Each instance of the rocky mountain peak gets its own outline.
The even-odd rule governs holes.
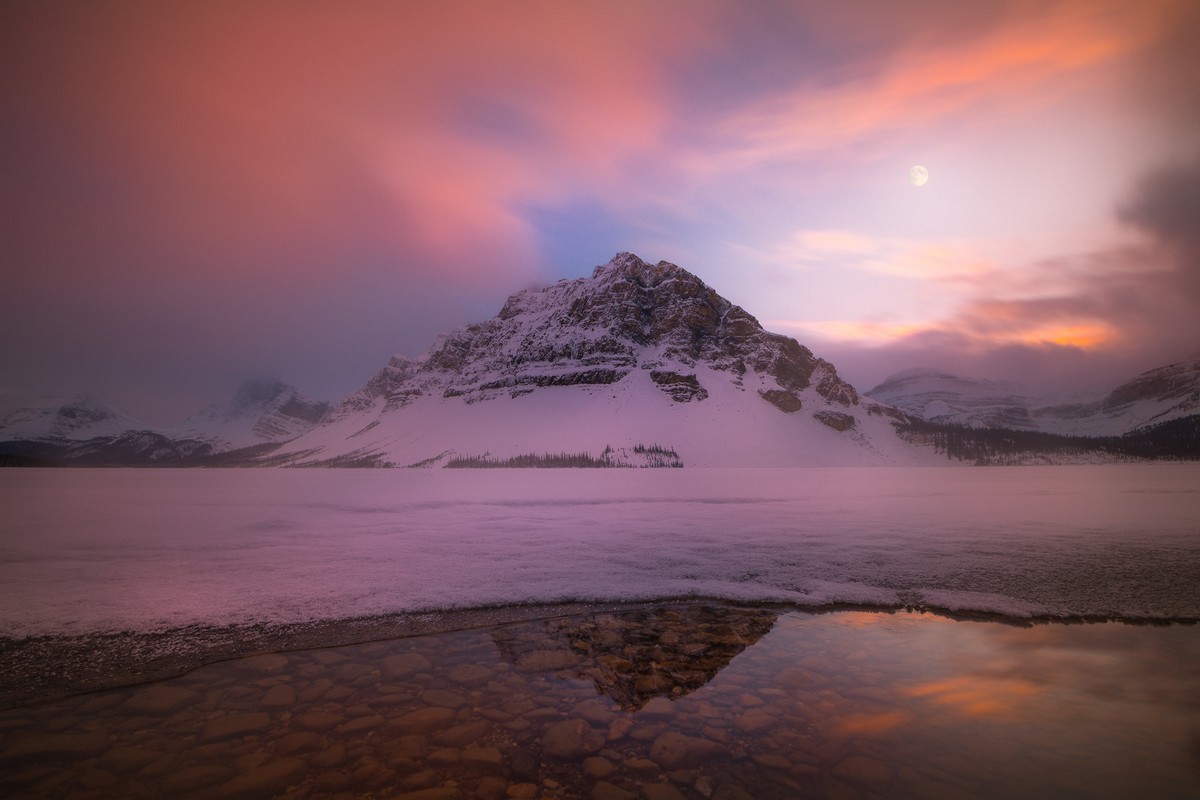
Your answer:
[[[542,386],[614,384],[636,369],[647,370],[660,389],[679,402],[701,401],[708,395],[695,371],[698,364],[725,373],[738,384],[749,371],[770,379],[759,393],[782,410],[795,411],[802,405],[798,393],[812,385],[824,400],[846,406],[858,404],[857,392],[837,376],[835,368],[792,339],[765,331],[753,316],[729,302],[695,275],[666,261],[651,265],[632,253],[621,253],[586,278],[564,280],[541,289],[520,291],[508,298],[495,318],[454,331],[440,338],[420,362],[395,358],[362,389],[343,403],[344,411],[361,409],[384,397],[388,408],[398,408],[429,392],[462,397],[468,402],[524,393]]]

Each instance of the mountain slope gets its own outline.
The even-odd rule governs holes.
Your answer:
[[[1118,436],[1200,413],[1200,360],[1190,360],[1148,371],[1106,393],[1102,392],[1064,397],[1039,395],[1014,384],[960,377],[934,370],[920,369],[896,373],[866,393],[868,397],[890,405],[927,422],[973,428],[993,428],[1082,436]]]
[[[172,438],[211,441],[218,451],[254,446],[266,443],[287,441],[311,430],[327,416],[331,403],[310,400],[293,387],[278,381],[244,383],[229,402],[208,406],[166,432]]]
[[[212,405],[170,429],[151,428],[119,410],[81,395],[66,401],[49,399],[41,404],[18,409],[0,419],[0,463],[7,465],[49,465],[69,463],[82,466],[203,465],[235,465],[314,428],[327,416],[331,404],[308,400],[294,388],[276,381],[246,383],[228,403]]]
[[[502,460],[527,454],[580,453],[618,463],[638,463],[651,444],[674,451],[687,466],[910,463],[932,461],[931,455],[898,439],[889,422],[897,413],[875,402],[864,402],[830,365],[790,338],[765,331],[753,316],[726,300],[692,274],[664,261],[654,266],[624,252],[588,277],[512,295],[495,318],[443,335],[421,360],[394,358],[361,389],[346,399],[321,426],[282,447],[269,463],[304,465],[442,465],[455,458],[484,455]]]
[[[142,429],[146,427],[121,410],[102,403],[86,395],[78,395],[67,399],[50,397],[44,398],[38,404],[17,409],[0,418],[0,440],[74,442],[103,437],[116,437],[129,430]]]
[[[1150,370],[1119,386],[1107,395],[1101,403],[1101,410],[1104,415],[1127,426],[1127,430],[1137,430],[1194,415],[1200,414],[1200,359],[1193,359]]]

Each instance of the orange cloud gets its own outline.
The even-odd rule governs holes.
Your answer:
[[[24,50],[8,55],[23,67],[18,96],[80,163],[106,180],[103,205],[81,197],[75,220],[60,203],[43,214],[73,229],[90,251],[141,240],[159,248],[152,258],[120,258],[123,268],[168,262],[170,252],[194,254],[210,274],[297,269],[296,259],[260,254],[290,240],[298,253],[312,252],[314,242],[336,240],[329,253],[345,253],[347,241],[391,248],[396,260],[473,281],[485,278],[500,260],[507,269],[536,260],[531,230],[520,215],[525,205],[610,187],[631,160],[658,150],[672,119],[667,77],[676,61],[715,33],[703,15],[665,7],[647,14],[636,4],[514,4],[497,2],[297,4],[227,3],[130,3],[53,8],[16,22],[30,28],[9,38]]]
[[[1121,332],[1111,324],[1100,320],[1058,324],[1047,324],[1034,321],[1014,321],[1000,329],[988,331],[972,330],[977,321],[894,324],[867,321],[843,320],[810,322],[802,321],[769,320],[767,326],[808,331],[835,342],[849,342],[870,346],[882,346],[929,334],[946,334],[961,340],[961,344],[969,350],[1017,344],[1032,346],[1051,345],[1090,349],[1113,344],[1121,338]]]
[[[765,321],[766,328],[780,328],[807,331],[826,339],[841,342],[854,342],[867,345],[887,344],[934,329],[927,323],[885,323],[872,321],[852,320],[805,321],[799,320],[776,320]]]
[[[1022,111],[1049,105],[1062,96],[1063,82],[1137,51],[1169,28],[1178,8],[1175,4],[1062,3],[1001,19],[981,35],[934,43],[920,38],[919,29],[910,29],[911,44],[868,75],[832,83],[809,82],[727,119],[721,129],[721,139],[733,143],[727,155],[708,162],[708,168],[721,168],[723,159],[740,164],[856,147],[867,141],[911,129],[932,130],[955,122],[971,125],[971,114],[985,103],[990,118],[1006,109]]]
[[[954,281],[994,273],[995,267],[976,255],[986,245],[963,240],[925,240],[876,235],[848,229],[805,229],[794,232],[790,239],[767,251],[748,251],[760,259],[786,266],[834,266],[878,274],[927,280]]]

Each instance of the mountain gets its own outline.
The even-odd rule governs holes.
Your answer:
[[[623,252],[590,276],[512,295],[494,318],[446,334],[419,360],[394,357],[363,388],[346,398],[317,428],[289,442],[260,462],[279,465],[482,466],[553,464],[730,466],[753,465],[932,463],[932,453],[901,440],[890,423],[900,414],[879,403],[863,400],[833,367],[791,338],[765,331],[755,318],[685,270],[666,261],[652,265]]]
[[[77,395],[69,398],[44,397],[37,404],[17,409],[0,418],[0,440],[71,442],[82,441],[100,437],[118,436],[126,431],[146,427],[121,410],[99,402],[87,395]]]
[[[1193,359],[1148,371],[1110,390],[1066,396],[1041,395],[1011,383],[973,379],[924,368],[894,374],[866,393],[868,397],[895,407],[926,422],[975,428],[992,428],[1080,436],[1119,436],[1200,414],[1200,359]]]
[[[315,427],[328,415],[330,403],[309,400],[291,386],[275,381],[245,383],[230,402],[209,406],[178,425],[164,429],[152,428],[116,409],[82,395],[66,401],[48,399],[41,404],[19,409],[0,419],[0,465],[32,466],[68,463],[83,466],[237,465]]]
[[[206,407],[166,432],[171,438],[210,441],[218,451],[222,451],[291,440],[311,430],[321,422],[330,411],[331,404],[324,401],[314,401],[301,394],[296,388],[278,381],[251,381],[243,384],[230,401]]]
[[[1122,421],[1127,430],[1138,430],[1195,415],[1200,414],[1200,357],[1147,371],[1112,390],[1101,402],[1101,412],[1110,419]]]

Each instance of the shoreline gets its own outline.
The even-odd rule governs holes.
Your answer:
[[[633,601],[527,604],[406,612],[364,617],[280,624],[200,625],[149,632],[114,632],[77,635],[49,635],[20,638],[0,637],[0,710],[34,705],[73,696],[171,679],[209,664],[264,654],[331,648],[508,625],[522,622],[655,608],[698,606],[702,605],[816,614],[858,611],[886,614],[930,614],[960,622],[988,622],[1021,627],[1114,623],[1123,625],[1164,627],[1200,624],[1200,619],[1181,617],[1163,618],[1092,615],[1038,615],[1018,617],[997,613],[899,605],[841,604],[811,605],[774,602],[751,602],[715,597],[671,597]]]

